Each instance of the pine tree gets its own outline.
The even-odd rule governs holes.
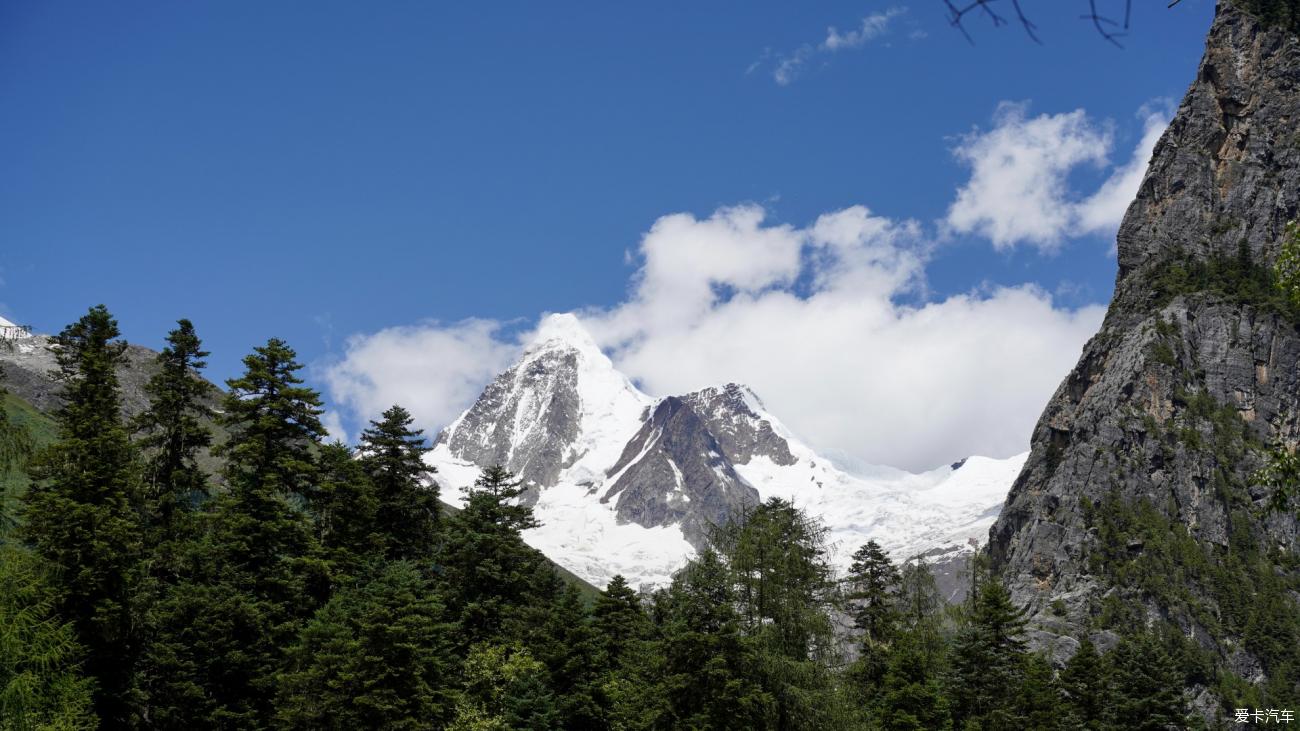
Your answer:
[[[832,728],[841,723],[834,679],[828,671],[835,649],[830,611],[834,590],[824,544],[825,528],[786,501],[774,498],[760,505],[715,538],[737,589],[736,598],[747,640],[757,649],[763,686],[776,700],[777,728]]]
[[[1061,693],[1065,703],[1066,717],[1072,728],[1101,731],[1106,728],[1105,719],[1111,696],[1108,679],[1102,660],[1090,639],[1084,636],[1078,649],[1061,672],[1059,678]]]
[[[426,559],[432,554],[438,519],[438,488],[435,482],[424,483],[434,470],[423,463],[422,456],[428,451],[422,430],[412,429],[413,417],[401,406],[393,406],[382,414],[381,421],[372,421],[362,434],[359,450],[362,465],[375,488],[378,500],[377,525],[379,534],[385,538],[387,556],[398,559]]]
[[[96,728],[98,723],[92,709],[94,683],[80,673],[82,649],[76,640],[73,627],[54,613],[54,597],[41,563],[27,551],[0,539],[0,729],[65,729],[69,731]]]
[[[591,731],[606,728],[605,713],[599,697],[604,668],[599,635],[576,587],[568,584],[559,594],[551,609],[539,639],[531,644],[533,655],[548,668],[548,685],[556,697],[560,727],[570,731]]]
[[[926,630],[909,629],[898,635],[887,656],[888,664],[881,682],[879,695],[868,700],[882,728],[892,731],[925,731],[949,728],[951,724],[948,699],[941,681],[945,663],[934,652],[933,642]]]
[[[1156,731],[1173,727],[1182,727],[1186,724],[1187,708],[1183,692],[1184,678],[1171,655],[1157,636],[1151,632],[1125,637],[1108,656],[1112,693],[1109,703],[1113,724],[1134,731]]]
[[[321,446],[318,457],[318,482],[308,497],[315,520],[316,535],[336,574],[344,576],[355,574],[365,564],[384,557],[386,542],[377,525],[379,502],[373,483],[351,449],[339,441]]]
[[[666,715],[666,701],[659,680],[663,675],[661,658],[657,655],[654,640],[654,627],[639,597],[620,575],[616,575],[594,602],[592,613],[602,673],[599,691],[600,702],[610,728],[625,731],[649,730],[656,727],[658,720]]]
[[[204,422],[213,418],[214,412],[206,401],[212,394],[212,386],[199,376],[208,355],[189,320],[181,319],[167,337],[167,345],[157,357],[158,371],[144,387],[151,401],[149,408],[134,419],[133,427],[141,436],[139,443],[145,455],[145,475],[144,515],[150,529],[148,539],[155,555],[153,573],[169,571],[179,541],[187,538],[193,527],[191,518],[194,509],[208,494],[208,477],[197,461],[199,453],[212,445],[212,433]]]
[[[140,575],[141,540],[139,468],[137,456],[122,422],[117,368],[122,364],[125,344],[115,339],[119,336],[118,324],[101,304],[56,335],[53,346],[64,388],[63,403],[56,413],[60,440],[38,453],[30,469],[35,481],[26,496],[25,535],[39,555],[52,565],[56,608],[60,616],[70,620],[86,653],[86,673],[96,681],[95,710],[107,725],[124,726],[131,722],[138,646],[133,598]]]
[[[863,631],[863,644],[869,647],[887,645],[898,627],[897,594],[901,576],[889,557],[873,539],[854,552],[846,581],[848,588],[846,596],[850,603],[850,614],[853,618],[855,627]]]
[[[1002,583],[991,578],[979,583],[978,593],[970,598],[966,625],[958,636],[953,652],[951,696],[954,702],[954,720],[959,723],[972,722],[991,729],[1016,728],[1025,721],[1015,703],[1023,681],[1026,656],[1024,633],[1026,609],[1016,609]]]
[[[440,726],[450,720],[454,702],[451,690],[455,677],[450,648],[454,625],[445,621],[443,609],[430,582],[413,563],[399,562],[382,566],[375,577],[332,598],[304,628],[288,654],[288,668],[278,678],[277,726],[288,729],[422,729]]]
[[[869,541],[855,552],[845,581],[845,598],[848,602],[848,613],[853,619],[855,628],[862,631],[860,658],[854,664],[852,673],[857,684],[869,690],[878,684],[885,671],[888,648],[899,630],[900,618],[898,593],[901,576],[888,556],[875,541]]]
[[[617,574],[596,599],[592,610],[593,624],[596,630],[604,666],[611,669],[618,667],[637,643],[645,641],[649,637],[652,627],[638,596],[627,583],[623,576]]]
[[[204,533],[189,548],[187,577],[165,596],[152,623],[159,628],[150,658],[153,713],[178,725],[260,729],[271,721],[276,672],[280,671],[285,649],[329,591],[325,563],[304,506],[319,475],[314,456],[322,432],[318,394],[302,385],[294,352],[281,341],[273,339],[245,358],[246,374],[229,382],[222,421],[232,436],[218,451],[227,458],[224,473],[228,490],[217,497],[202,519]]]
[[[713,549],[706,549],[677,575],[667,591],[657,595],[655,613],[663,619],[660,649],[664,664],[662,685],[667,707],[660,727],[712,729],[777,729],[777,701],[761,684],[757,669],[759,658],[754,648],[745,641],[741,628],[741,617],[736,610],[737,596],[730,572],[721,556]]]
[[[558,580],[541,555],[523,542],[520,532],[537,525],[530,507],[517,501],[524,488],[505,468],[494,466],[484,469],[473,487],[464,488],[466,497],[463,509],[450,520],[446,533],[446,544],[437,558],[444,580],[449,606],[459,619],[463,647],[501,637],[504,628],[537,626],[559,587]],[[534,621],[517,621],[523,614],[532,614]],[[521,628],[513,639],[520,639]]]

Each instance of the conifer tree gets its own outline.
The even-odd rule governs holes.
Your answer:
[[[736,587],[736,599],[747,640],[757,650],[761,683],[776,700],[777,728],[833,728],[843,721],[836,715],[843,710],[836,701],[835,682],[829,671],[835,648],[830,614],[834,590],[824,544],[824,527],[784,500],[773,498],[755,508],[715,538]]]
[[[55,336],[53,348],[64,388],[63,403],[56,413],[60,441],[40,451],[31,467],[35,481],[26,496],[25,535],[38,554],[51,564],[56,609],[60,616],[70,620],[86,653],[86,671],[96,682],[95,710],[106,725],[121,726],[131,723],[138,642],[133,601],[140,574],[141,541],[139,465],[122,420],[117,368],[123,363],[125,344],[117,340],[119,326],[102,304]]]
[[[41,562],[24,549],[0,539],[0,729],[65,729],[69,731],[97,728],[98,721],[93,712],[93,683],[79,671],[83,650],[77,642],[73,627],[54,613],[54,598]]]
[[[157,357],[158,371],[144,387],[151,406],[134,420],[133,427],[141,436],[139,443],[145,453],[145,516],[151,528],[149,539],[154,546],[173,546],[191,527],[184,519],[207,493],[207,476],[197,462],[198,453],[212,444],[212,432],[204,423],[215,415],[207,401],[214,389],[198,374],[206,365],[204,360],[208,355],[189,320],[181,319],[167,337],[167,344]]]
[[[1059,683],[1066,710],[1066,717],[1073,728],[1100,731],[1106,728],[1105,720],[1107,709],[1111,701],[1109,682],[1102,660],[1091,640],[1086,636],[1081,640],[1079,648],[1060,673]]]
[[[970,598],[966,626],[961,630],[954,647],[952,663],[952,698],[954,702],[954,720],[960,723],[973,722],[987,727],[1011,728],[1024,723],[1016,703],[1023,679],[1026,656],[1024,633],[1026,609],[1013,606],[1009,593],[1000,581],[990,578],[979,583],[978,593]]]
[[[666,702],[659,680],[663,676],[662,665],[654,640],[654,627],[639,597],[621,575],[616,575],[596,599],[592,609],[600,665],[603,675],[600,681],[599,696],[609,727],[630,731],[655,728],[658,720],[666,715]]]
[[[604,664],[609,668],[618,667],[639,642],[645,641],[652,630],[650,622],[637,594],[627,583],[623,576],[617,575],[611,579],[606,588],[595,600],[592,610],[593,619]]]
[[[887,646],[896,630],[898,622],[897,593],[901,577],[888,555],[873,539],[854,552],[846,581],[848,588],[846,596],[850,603],[849,613],[853,618],[855,627],[863,631],[863,642],[866,647]]]
[[[276,673],[281,669],[286,649],[329,590],[325,563],[304,507],[318,474],[314,456],[322,432],[318,394],[302,385],[294,352],[281,341],[273,339],[244,359],[246,374],[228,382],[222,421],[231,436],[218,452],[226,458],[224,473],[227,487],[203,517],[204,533],[191,547],[189,576],[166,595],[157,610],[158,637],[150,653],[155,714],[171,723],[236,728],[263,728],[271,721]]]
[[[744,729],[777,729],[777,701],[763,686],[757,676],[758,654],[742,635],[740,614],[736,610],[737,596],[731,574],[722,557],[713,549],[706,549],[679,573],[668,590],[657,596],[656,614],[664,618],[660,651],[664,661],[663,693],[668,703],[660,727],[675,728]]]
[[[606,728],[605,712],[600,703],[600,685],[603,679],[603,661],[599,634],[593,626],[590,613],[584,605],[578,589],[571,584],[560,591],[552,607],[539,640],[532,643],[535,657],[547,666],[549,678],[548,686],[555,693],[561,728],[572,731],[593,731]]]
[[[438,519],[438,488],[435,482],[424,483],[434,470],[423,463],[422,456],[429,451],[422,430],[412,429],[413,418],[404,408],[394,405],[383,413],[381,420],[372,422],[362,433],[358,451],[364,468],[376,491],[378,506],[376,517],[378,533],[384,537],[388,558],[401,559],[425,559],[432,554]]]
[[[452,690],[455,680],[450,641],[455,626],[447,622],[432,585],[416,565],[405,561],[382,565],[377,576],[332,598],[308,623],[289,652],[288,669],[278,677],[277,726],[288,729],[394,729],[421,729],[439,727],[450,720],[454,703]]]
[[[519,502],[523,487],[510,472],[499,466],[484,468],[473,487],[463,488],[466,497],[463,509],[449,521],[445,545],[437,559],[443,574],[449,607],[455,612],[461,628],[463,646],[499,637],[504,629],[522,614],[546,610],[558,589],[558,580],[541,555],[523,542],[519,532],[537,525],[530,507]]]
[[[345,576],[355,574],[364,563],[376,561],[384,556],[387,542],[377,527],[379,500],[369,476],[350,448],[339,441],[321,446],[318,457],[318,481],[308,498],[315,519],[316,535],[335,572]]]
[[[849,615],[853,618],[855,628],[862,631],[860,657],[854,664],[851,672],[857,684],[867,689],[874,688],[880,681],[885,671],[888,649],[899,629],[900,615],[898,607],[901,576],[885,551],[874,541],[868,541],[855,552],[845,581]]]
[[[910,629],[899,634],[887,655],[888,665],[881,682],[879,694],[868,700],[882,727],[891,731],[919,731],[948,728],[950,723],[949,704],[942,682],[943,664],[939,656],[934,654],[933,644],[924,630]]]
[[[1184,678],[1174,660],[1157,635],[1146,632],[1125,637],[1108,656],[1112,693],[1109,703],[1112,722],[1118,726],[1136,731],[1155,731],[1163,729],[1183,727],[1186,723],[1187,707],[1183,692]]]

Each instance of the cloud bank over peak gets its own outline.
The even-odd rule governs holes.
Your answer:
[[[768,221],[765,208],[749,204],[723,208],[703,218],[680,212],[658,218],[641,239],[630,297],[614,307],[585,310],[576,316],[620,368],[653,395],[679,393],[727,381],[747,382],[789,426],[816,446],[868,461],[922,470],[972,453],[1005,456],[1022,451],[1037,413],[1101,320],[1101,306],[1072,310],[1055,307],[1049,294],[1033,286],[999,287],[922,304],[899,303],[922,287],[925,261],[933,249],[916,222],[888,219],[859,205],[828,213],[802,227]],[[394,328],[350,339],[343,358],[325,370],[331,395],[346,411],[369,418],[391,403],[404,402],[428,429],[444,425],[471,402],[481,387],[538,336],[528,331],[506,339],[497,323],[470,321]]]
[[[1142,135],[1127,160],[1114,165],[1115,125],[1090,119],[1083,110],[1030,117],[1026,104],[1002,104],[990,129],[962,136],[953,152],[971,170],[943,218],[931,224],[879,215],[861,204],[828,212],[800,225],[772,220],[766,207],[751,203],[722,207],[705,216],[672,212],[650,224],[629,260],[634,267],[624,301],[573,313],[615,365],[653,395],[675,394],[735,380],[751,386],[786,424],[817,449],[866,462],[923,470],[973,454],[1004,458],[1024,450],[1040,411],[1101,321],[1105,306],[1063,307],[1038,284],[990,285],[936,299],[926,289],[926,266],[957,235],[983,237],[999,251],[1026,245],[1039,252],[1054,252],[1067,238],[1114,231],[1144,174],[1150,153],[1167,122],[1167,110],[1142,110]],[[332,399],[354,428],[395,402],[405,404],[427,430],[439,429],[470,405],[483,386],[543,333],[484,319],[453,323],[429,322],[351,337],[340,359],[322,368]],[[1102,182],[1082,191],[1070,177],[1083,167]]]

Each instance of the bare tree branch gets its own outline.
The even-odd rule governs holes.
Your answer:
[[[943,0],[948,10],[950,24],[960,32],[970,42],[974,44],[973,38],[964,23],[973,12],[987,18],[994,28],[1005,25],[1008,21],[994,9],[993,4],[1000,0],[972,0],[960,6],[951,0]],[[1123,0],[1123,19],[1122,23],[1099,11],[1097,0],[1089,0],[1088,13],[1079,17],[1091,22],[1094,28],[1103,39],[1119,48],[1123,47],[1118,39],[1127,35],[1131,23],[1132,0]],[[1022,0],[1007,0],[1013,8],[1018,21],[1027,35],[1035,42],[1041,44],[1042,42],[1037,32],[1038,28],[1023,11]],[[1170,0],[1169,8],[1177,4],[1182,0]]]

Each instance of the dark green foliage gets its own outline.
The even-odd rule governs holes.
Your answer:
[[[557,696],[557,710],[562,728],[574,731],[605,728],[605,716],[600,697],[600,684],[604,680],[606,659],[602,650],[602,639],[582,601],[579,590],[567,585],[555,601],[539,638],[533,643],[535,655],[548,669],[550,687]]]
[[[1233,4],[1238,6],[1264,20],[1267,24],[1285,28],[1293,34],[1300,33],[1300,0],[1232,0]]]
[[[1153,634],[1143,633],[1125,638],[1110,656],[1112,693],[1107,705],[1116,724],[1135,731],[1158,731],[1186,726],[1187,709],[1183,694],[1184,676],[1161,641]]]
[[[659,727],[693,729],[777,729],[777,701],[762,686],[757,677],[758,654],[742,633],[740,616],[735,608],[737,599],[731,573],[716,551],[706,550],[679,573],[670,588],[657,597],[656,613],[662,616],[660,651],[664,664],[663,690],[669,711]]]
[[[197,463],[198,453],[212,445],[212,432],[203,422],[213,417],[213,410],[206,404],[213,387],[199,376],[207,355],[190,321],[182,319],[167,337],[167,345],[156,358],[160,370],[144,387],[150,399],[150,407],[136,418],[132,426],[141,436],[139,443],[145,455],[145,518],[161,532],[150,539],[155,543],[166,546],[173,545],[190,526],[185,519],[199,502],[207,496],[207,476]]]
[[[278,727],[290,729],[421,729],[446,723],[451,718],[454,701],[451,688],[456,678],[450,650],[454,626],[446,622],[431,582],[411,563],[401,562],[385,565],[375,577],[332,598],[305,627],[288,653],[288,669],[280,674],[276,719]]]
[[[39,562],[25,550],[0,540],[0,730],[65,729],[69,731],[97,728],[97,719],[92,710],[92,682],[81,674],[79,666],[82,654],[71,625],[59,619],[54,611],[55,599]]]
[[[1011,728],[1026,721],[1016,700],[1025,676],[1026,648],[1024,633],[1026,609],[1013,606],[1009,593],[999,581],[985,579],[971,598],[967,622],[955,641],[952,657],[952,693],[954,718],[959,724],[971,722],[992,728]]]
[[[362,465],[346,445],[338,442],[321,446],[318,457],[318,482],[309,496],[309,503],[315,520],[316,536],[336,572],[345,575],[355,574],[363,563],[384,555],[387,541],[377,526],[379,503],[374,486]]]
[[[855,628],[862,631],[862,655],[856,667],[858,680],[867,687],[875,687],[885,671],[885,656],[899,629],[900,617],[898,590],[902,577],[887,555],[875,541],[870,541],[855,552],[845,582],[845,598],[848,602],[848,612],[853,619]]]
[[[363,431],[358,451],[362,466],[374,487],[378,504],[375,518],[378,535],[383,536],[385,554],[392,559],[415,559],[427,557],[432,553],[438,518],[438,486],[430,480],[424,484],[433,471],[423,463],[422,456],[428,451],[422,431],[410,428],[414,418],[401,406],[393,406]]]
[[[318,473],[314,457],[322,431],[318,395],[301,384],[294,352],[274,338],[245,359],[246,374],[228,382],[230,390],[225,400],[223,422],[232,436],[220,451],[226,458],[227,491],[219,495],[201,518],[201,533],[189,547],[183,578],[161,600],[149,623],[157,629],[148,664],[156,714],[190,726],[225,728],[259,728],[267,725],[273,713],[274,682],[288,647],[329,590],[326,564],[305,506]]]
[[[65,400],[57,415],[60,441],[41,450],[30,466],[35,482],[26,494],[24,536],[52,569],[51,581],[58,615],[70,621],[86,653],[86,673],[96,681],[95,709],[107,725],[129,724],[132,714],[135,659],[139,644],[132,610],[140,574],[142,526],[136,509],[140,502],[138,458],[122,422],[116,369],[122,361],[124,348],[116,322],[103,306],[97,306],[54,338],[60,378],[64,385]]]
[[[894,731],[920,731],[924,729],[942,729],[950,727],[949,704],[943,682],[945,659],[937,654],[933,635],[923,630],[911,629],[900,634],[887,656],[887,667],[880,685],[880,690],[869,702],[882,728]]]
[[[1300,321],[1300,306],[1292,300],[1273,269],[1254,261],[1243,245],[1236,256],[1219,256],[1209,259],[1197,259],[1185,255],[1171,257],[1149,275],[1152,309],[1160,309],[1178,296],[1197,294],[1207,295],[1234,303],[1246,304],[1281,315],[1294,322]]]
[[[1085,637],[1081,640],[1079,648],[1060,674],[1060,684],[1065,710],[1064,716],[1070,727],[1078,729],[1106,729],[1105,720],[1110,707],[1111,693],[1109,676],[1091,640]]]
[[[436,558],[448,595],[448,605],[460,624],[463,647],[499,636],[503,629],[512,624],[528,625],[522,619],[531,609],[546,608],[559,587],[558,581],[540,554],[522,542],[520,531],[537,525],[530,508],[515,501],[524,489],[506,469],[497,466],[485,468],[473,487],[465,488],[466,501],[462,510],[447,521],[446,543]]]

